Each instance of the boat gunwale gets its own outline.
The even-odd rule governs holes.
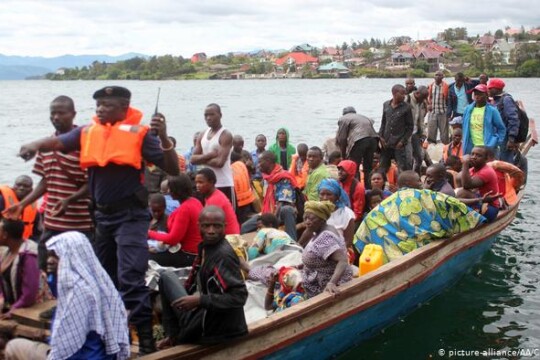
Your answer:
[[[183,344],[148,355],[143,359],[175,359],[197,357],[213,354],[222,349],[232,347],[236,344],[261,337],[274,330],[285,326],[317,313],[321,309],[343,301],[383,281],[396,273],[401,273],[419,263],[431,258],[437,254],[441,255],[441,250],[449,247],[456,246],[434,263],[420,272],[414,277],[378,295],[327,321],[316,327],[292,336],[286,341],[259,351],[243,358],[258,358],[272,353],[286,346],[321,330],[389,298],[412,286],[421,282],[451,258],[473,247],[497,234],[512,222],[525,192],[520,190],[516,204],[501,213],[494,222],[485,224],[449,238],[436,240],[376,270],[340,286],[340,292],[338,296],[324,293],[298,304],[284,312],[276,313],[248,325],[249,333],[245,336],[227,343],[211,346],[192,344]],[[475,239],[471,237],[481,231],[482,235]],[[464,242],[460,246],[455,244],[460,241]]]

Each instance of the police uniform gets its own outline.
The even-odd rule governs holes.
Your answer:
[[[129,108],[125,119],[114,124],[101,124],[96,117],[91,125],[74,128],[71,132],[57,136],[67,151],[81,150],[81,167],[88,168],[89,186],[95,208],[96,231],[95,238],[95,250],[97,256],[117,287],[130,314],[130,322],[138,327],[141,339],[141,327],[151,331],[151,321],[152,313],[149,290],[145,284],[145,275],[148,265],[148,257],[147,234],[151,217],[147,207],[147,192],[142,183],[143,160],[164,168],[164,156],[158,137],[151,135],[147,126],[139,125],[142,115],[137,109]],[[94,99],[110,97],[131,98],[129,90],[119,87],[107,87],[94,93]]]

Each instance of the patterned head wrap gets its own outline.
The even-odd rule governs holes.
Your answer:
[[[350,201],[348,196],[337,180],[330,178],[326,178],[328,179],[323,179],[320,183],[318,187],[318,192],[324,189],[332,192],[337,198],[336,202],[334,203],[337,208],[342,208],[346,206],[350,206]]]
[[[301,287],[302,281],[301,272],[297,269],[293,267],[284,267],[279,268],[279,281],[281,289],[285,294],[289,293],[293,291],[303,290]]]
[[[326,201],[307,201],[305,204],[304,213],[311,213],[322,219],[326,221],[329,218],[336,207],[332,202]]]

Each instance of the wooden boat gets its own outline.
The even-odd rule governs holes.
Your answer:
[[[513,221],[523,194],[521,190],[516,204],[500,214],[496,221],[458,235],[451,239],[435,241],[340,287],[341,291],[337,297],[324,293],[279,313],[249,324],[249,335],[228,343],[214,346],[181,345],[140,358],[149,360],[156,359],[284,359],[295,358],[324,359],[343,352],[368,339],[455,283],[490,248],[500,232]],[[9,330],[13,335],[43,341],[50,335],[49,322],[39,318],[40,312],[54,305],[54,301],[13,312],[13,320],[0,322],[0,330]],[[534,122],[531,118],[529,139],[521,149],[525,155],[538,141]],[[132,352],[136,351],[136,346],[132,346]]]
[[[499,234],[513,221],[524,193],[520,190],[517,203],[507,210],[500,213],[497,220],[448,239],[435,241],[340,287],[341,293],[336,297],[324,293],[286,310],[250,324],[248,336],[229,343],[215,346],[181,345],[146,356],[144,359],[291,359],[299,358],[314,359],[325,359],[345,351],[380,332],[384,328],[406,315],[456,282],[488,251]],[[538,141],[535,132],[524,146],[525,152]],[[534,120],[530,126],[534,131]]]

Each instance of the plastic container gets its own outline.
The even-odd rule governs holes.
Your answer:
[[[375,270],[383,265],[383,249],[380,245],[374,244],[367,244],[364,248],[360,257],[359,264],[359,276],[364,275],[370,272]]]

